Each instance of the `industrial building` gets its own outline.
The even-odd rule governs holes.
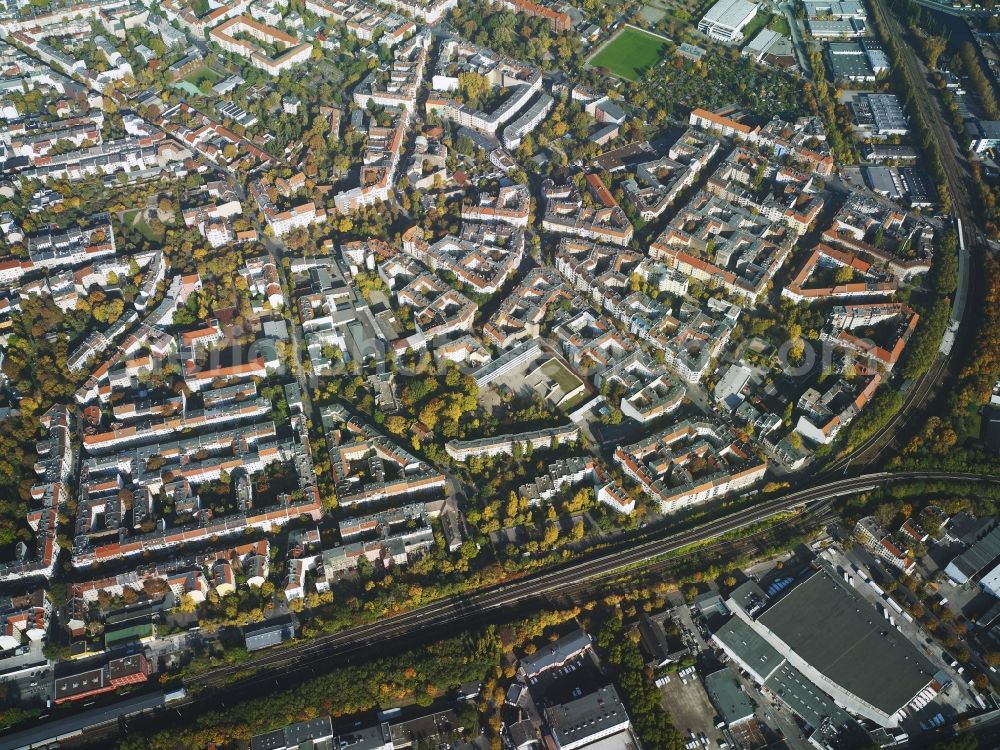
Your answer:
[[[961,585],[977,580],[994,571],[1000,561],[1000,526],[994,523],[986,526],[978,533],[966,550],[954,558],[945,568],[945,574],[957,584]]]
[[[870,144],[862,146],[862,156],[867,160],[875,163],[890,162],[912,163],[916,161],[918,157],[916,149],[911,146],[888,144]]]
[[[887,72],[890,68],[889,61],[878,39],[864,38],[856,41],[830,42],[827,49],[833,73],[835,78],[855,81],[874,82],[878,75]]]
[[[258,625],[244,627],[245,648],[249,651],[255,651],[271,647],[295,637],[294,624],[289,617],[277,622],[265,622]]]
[[[732,671],[726,667],[705,676],[703,681],[707,695],[718,713],[719,719],[728,727],[753,719],[755,714],[755,705],[741,688]]]
[[[811,36],[815,38],[838,38],[863,36],[867,30],[865,20],[861,18],[839,18],[827,20],[808,18],[806,22],[807,28]]]
[[[856,121],[860,127],[878,136],[907,135],[910,131],[909,124],[901,103],[895,94],[883,94],[863,93],[855,96],[851,104]]]
[[[877,75],[890,70],[890,64],[889,59],[884,50],[882,43],[879,39],[871,38],[863,38],[860,41],[867,60],[873,71]]]
[[[871,604],[824,566],[809,572],[782,590],[768,594],[752,580],[733,591],[726,605],[736,615],[712,638],[759,683],[779,697],[817,730],[826,722],[849,731],[851,723],[840,708],[884,727],[896,727],[912,704],[932,698],[940,689],[944,679],[918,648],[885,621]]]
[[[252,738],[250,746],[251,750],[289,750],[293,748],[318,746],[320,742],[330,741],[333,737],[332,723],[330,716],[322,716],[310,720],[296,723],[271,732],[257,735]]]
[[[866,17],[866,10],[864,4],[858,0],[802,0],[802,5],[807,18],[832,18],[836,19],[853,18],[861,19]]]
[[[974,120],[966,120],[965,125],[965,134],[969,141],[969,149],[976,153],[982,153],[997,147],[1000,143],[1000,121]]]
[[[828,56],[834,78],[857,82],[867,82],[874,81],[876,76],[859,42],[853,41],[845,42],[829,42],[827,49]]]
[[[737,42],[743,38],[743,30],[756,15],[758,6],[746,0],[720,0],[712,6],[698,24],[698,30],[712,38],[724,42]]]
[[[903,195],[904,189],[898,170],[892,167],[878,166],[866,166],[863,170],[865,181],[872,191],[893,200],[899,200]]]

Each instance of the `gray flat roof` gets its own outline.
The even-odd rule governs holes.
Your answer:
[[[713,638],[723,645],[758,676],[765,680],[785,661],[783,656],[738,616],[734,616],[713,634]]]
[[[765,683],[766,687],[774,693],[797,714],[813,727],[819,727],[829,719],[836,721],[850,722],[848,715],[834,703],[832,699],[820,690],[797,669],[786,662]]]
[[[300,722],[287,726],[284,731],[287,744],[292,747],[298,746],[307,741],[332,737],[332,725],[330,716],[323,716],[308,721]]]
[[[900,192],[893,177],[892,169],[885,167],[864,167],[864,173],[870,187],[876,192],[886,195],[891,198],[895,199],[900,197]]]
[[[735,724],[753,717],[755,709],[754,704],[742,690],[733,672],[728,668],[724,668],[705,676],[704,681],[705,689],[713,705],[727,725]]]
[[[745,582],[732,591],[729,596],[729,601],[736,605],[749,615],[754,616],[756,612],[763,608],[768,600],[767,594],[764,591],[755,581],[750,580]]]
[[[607,685],[590,694],[581,697],[570,702],[549,707],[546,711],[547,719],[559,746],[577,742],[584,738],[592,737],[629,721],[625,708],[613,685]]]
[[[710,591],[700,595],[693,602],[694,606],[702,616],[707,618],[715,614],[728,615],[729,611],[723,599],[719,593],[714,591]]]
[[[859,50],[858,54],[839,53],[828,55],[833,69],[834,76],[838,78],[865,78],[874,77],[875,74],[868,62],[865,56]]]
[[[1000,121],[982,120],[971,120],[966,122],[966,134],[973,138],[982,139],[1000,139]]]
[[[282,750],[286,748],[297,748],[308,742],[321,741],[332,737],[332,724],[330,716],[322,716],[311,720],[295,723],[280,729],[258,735],[251,738],[251,750]]]
[[[257,735],[251,738],[250,750],[274,750],[285,747],[284,729],[273,730],[273,731]]]
[[[824,569],[815,573],[791,588],[788,593],[767,609],[758,620],[803,659],[833,682],[890,716],[909,703],[931,680],[936,670],[914,645],[885,622],[872,605]]]
[[[554,642],[540,647],[535,653],[521,659],[520,666],[527,675],[536,674],[552,666],[560,665],[577,653],[591,646],[591,640],[589,635],[580,628]]]
[[[346,734],[339,735],[337,746],[343,750],[377,750],[389,744],[391,738],[390,725],[386,722],[372,727],[356,730]]]
[[[270,624],[266,622],[256,626],[248,626],[244,628],[244,637],[247,650],[252,651],[276,645],[289,638],[294,637],[294,627],[292,621],[283,621]]]
[[[1000,555],[1000,526],[998,526],[954,559],[951,564],[960,570],[967,578],[971,579],[992,565]]]

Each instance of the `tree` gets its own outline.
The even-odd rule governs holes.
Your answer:
[[[947,38],[943,36],[925,36],[922,41],[923,51],[929,68],[934,69],[936,68],[940,57],[947,47]]]
[[[839,285],[849,283],[854,277],[854,272],[852,267],[848,265],[843,265],[838,268],[834,275],[834,282]]]
[[[545,529],[543,540],[546,547],[550,547],[555,544],[559,537],[559,527],[557,523],[550,523]]]
[[[407,421],[404,417],[397,415],[391,415],[385,419],[385,428],[391,433],[400,436],[404,434],[407,428]]]
[[[889,527],[892,525],[897,513],[897,508],[891,504],[887,503],[880,504],[875,510],[874,517],[883,528]]]
[[[484,100],[488,93],[490,88],[489,79],[485,76],[473,71],[463,71],[458,74],[458,79],[459,91],[465,102],[474,108],[478,108],[478,105]]]

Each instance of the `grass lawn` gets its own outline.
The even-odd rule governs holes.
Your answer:
[[[201,95],[201,91],[195,86],[189,82],[184,80],[181,80],[170,84],[175,88],[179,89],[192,96],[197,96]]]
[[[662,59],[669,46],[666,40],[648,32],[631,27],[625,27],[588,62],[592,67],[605,68],[614,75],[634,81],[640,80],[644,72]]]
[[[760,30],[769,24],[774,17],[766,12],[758,12],[754,18],[750,22],[743,30],[743,40],[748,41],[752,40]]]
[[[561,363],[553,359],[542,365],[542,372],[559,386],[564,393],[568,393],[579,387],[581,381]]]
[[[197,88],[205,81],[211,81],[212,85],[221,81],[221,76],[207,66],[203,66],[193,71],[182,79],[190,83]]]
[[[173,87],[184,91],[190,95],[205,95],[200,87],[207,82],[211,86],[219,82],[223,77],[206,65],[198,68],[183,78],[173,83]]]
[[[139,215],[141,209],[132,209],[123,213],[122,218],[123,225],[137,232],[144,238],[151,243],[158,244],[162,244],[165,238],[165,230],[162,234],[154,232],[152,227],[148,224],[144,217]]]
[[[156,233],[144,219],[141,219],[133,225],[137,232],[150,242],[156,244],[162,244],[165,239],[165,232],[161,233]]]
[[[591,394],[584,390],[560,406],[561,409],[566,412],[570,412],[575,409],[588,399],[591,398]]]
[[[776,14],[772,19],[768,27],[772,30],[786,37],[790,37],[791,35],[789,24],[787,18],[782,14]]]

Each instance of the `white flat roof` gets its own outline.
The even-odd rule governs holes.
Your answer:
[[[755,15],[757,11],[757,5],[747,0],[720,0],[708,10],[702,20],[703,22],[738,30],[742,29]]]
[[[751,42],[746,45],[745,49],[753,51],[763,52],[780,38],[784,38],[778,32],[765,28],[758,33]]]

